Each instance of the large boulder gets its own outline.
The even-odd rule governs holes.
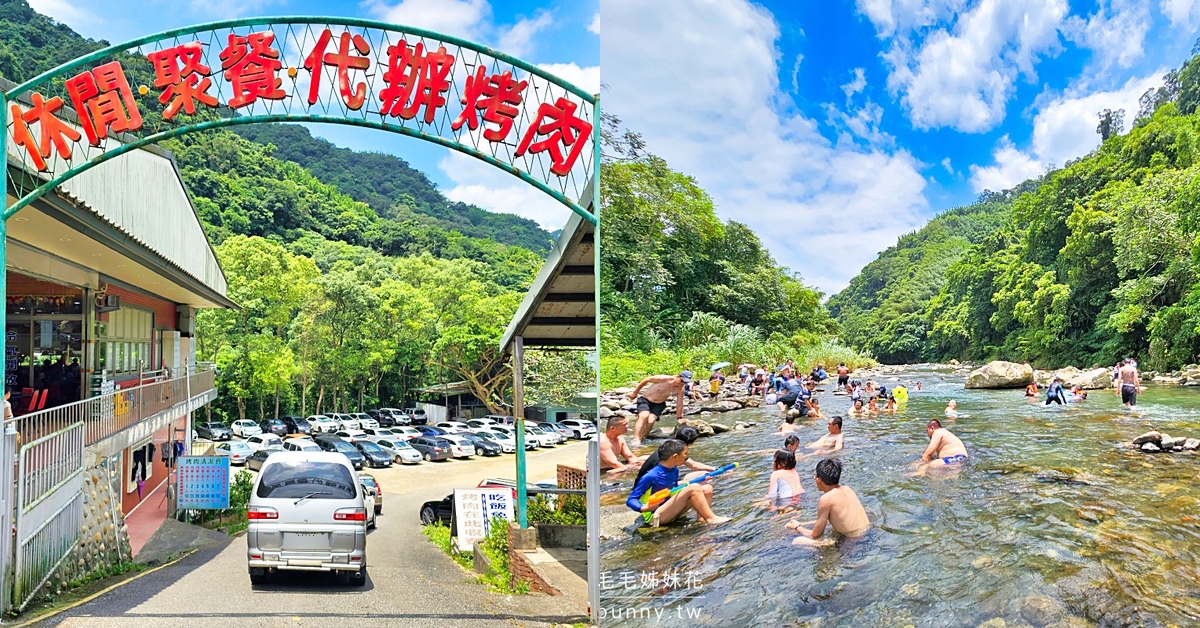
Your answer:
[[[1033,369],[1028,363],[1021,364],[1002,361],[993,361],[970,372],[966,382],[966,389],[991,389],[1022,388],[1033,380]]]
[[[1111,369],[1101,367],[1084,371],[1071,366],[1057,371],[1052,374],[1063,379],[1064,387],[1069,388],[1079,386],[1085,389],[1106,389],[1112,385],[1111,376]]]
[[[1150,431],[1135,438],[1132,442],[1133,445],[1141,445],[1150,442],[1157,444],[1163,440],[1164,435],[1157,431]]]
[[[716,433],[711,425],[705,421],[698,419],[688,419],[683,421],[683,423],[697,429],[699,436],[704,437],[712,436]]]
[[[702,403],[700,407],[704,410],[712,412],[726,412],[741,409],[742,405],[736,401],[730,400],[722,400],[720,401],[713,401]]]

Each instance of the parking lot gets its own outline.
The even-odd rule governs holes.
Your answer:
[[[576,608],[566,596],[527,595],[515,596],[491,594],[422,535],[418,511],[423,502],[440,499],[457,488],[473,487],[486,478],[512,478],[515,474],[513,454],[482,459],[456,460],[371,470],[384,491],[384,509],[377,528],[368,534],[368,581],[365,587],[338,586],[329,574],[289,574],[265,586],[252,587],[248,579],[245,538],[235,537],[224,546],[201,551],[146,578],[139,579],[47,621],[43,625],[82,626],[131,626],[162,622],[192,625],[215,623],[231,626],[297,625],[362,626],[364,621],[383,621],[396,626],[545,626],[586,622],[586,608]],[[558,463],[582,467],[586,457],[587,443],[574,440],[565,445],[528,452],[528,476],[532,481],[554,477]]]

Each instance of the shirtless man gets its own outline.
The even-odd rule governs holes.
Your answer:
[[[835,390],[845,390],[848,388],[849,376],[849,369],[844,362],[840,362],[837,371],[838,378]]]
[[[941,425],[940,421],[934,419],[927,422],[927,434],[930,439],[930,444],[922,456],[922,460],[927,461],[927,464],[922,464],[918,470],[918,475],[922,475],[925,469],[933,467],[941,467],[966,460],[967,456],[967,451],[961,440]]]
[[[843,418],[840,416],[833,416],[828,423],[828,434],[822,437],[816,441],[807,445],[807,448],[816,450],[806,455],[805,457],[810,456],[828,454],[841,450],[844,446],[844,435],[842,431]]]
[[[637,468],[644,459],[634,455],[622,436],[629,431],[626,417],[616,416],[609,418],[604,436],[600,441],[600,463],[602,472],[608,474],[617,474]],[[626,463],[620,462],[623,457]]]
[[[658,375],[645,378],[628,395],[630,399],[636,399],[638,415],[632,446],[639,447],[665,408],[667,399],[676,396],[676,410],[677,420],[682,418],[686,399],[685,387],[692,382],[692,371],[684,370],[678,376],[666,375]]]
[[[817,488],[823,493],[818,502],[817,520],[805,522],[793,520],[785,526],[802,534],[793,541],[793,545],[812,546],[823,536],[827,523],[833,527],[834,531],[846,537],[854,538],[863,536],[869,528],[869,520],[855,492],[848,487],[839,485],[842,468],[841,463],[834,459],[826,459],[819,462],[816,466],[815,476]],[[806,529],[804,525],[813,525],[812,529]]]
[[[1135,363],[1132,358],[1127,358],[1124,365],[1119,369],[1119,380],[1121,384],[1120,391],[1123,405],[1127,408],[1131,408],[1136,406],[1136,399],[1139,388],[1140,377]]]

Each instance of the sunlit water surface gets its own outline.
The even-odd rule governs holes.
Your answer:
[[[604,484],[602,625],[772,626],[776,625],[867,626],[1089,625],[1200,625],[1200,503],[1195,488],[1200,459],[1190,454],[1146,454],[1117,447],[1148,429],[1200,438],[1200,390],[1155,385],[1142,395],[1136,414],[1126,413],[1113,391],[1092,391],[1087,402],[1059,407],[1027,404],[1022,391],[967,391],[960,372],[915,368],[897,375],[912,391],[915,380],[924,385],[897,414],[868,419],[846,418],[843,482],[859,494],[874,527],[865,539],[817,549],[793,547],[786,520],[751,505],[766,493],[771,455],[738,456],[738,452],[780,446],[775,409],[748,409],[705,418],[730,425],[739,420],[759,420],[759,427],[698,440],[690,456],[714,465],[740,460],[742,468],[715,483],[714,510],[734,520],[714,528],[689,520],[646,535],[635,530],[635,515],[617,503],[628,494],[633,478]],[[952,397],[966,416],[946,425],[965,441],[971,458],[958,472],[921,478],[905,476],[928,443],[923,423],[941,414]],[[799,515],[813,520],[819,495],[812,478],[813,457],[799,467],[805,491]],[[845,414],[850,399],[827,392],[819,395],[826,415]],[[797,432],[805,444],[826,431],[823,423],[807,423]],[[680,581],[656,586],[641,574],[678,573]],[[891,388],[890,375],[879,378]]]

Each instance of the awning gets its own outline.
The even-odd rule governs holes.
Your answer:
[[[471,394],[471,390],[469,384],[465,381],[454,382],[439,384],[413,389],[413,392],[432,394],[442,396],[452,396],[466,394]]]

